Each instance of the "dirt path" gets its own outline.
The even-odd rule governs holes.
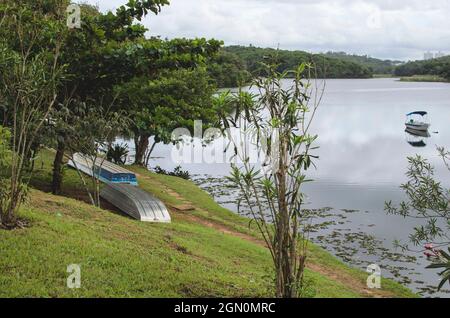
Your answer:
[[[333,268],[328,268],[316,262],[310,260],[307,264],[307,268],[324,276],[330,279],[338,282],[348,287],[363,296],[367,297],[382,298],[391,297],[394,295],[388,291],[369,289],[364,282],[350,274],[346,273],[341,270]],[[227,235],[231,235],[264,247],[267,247],[264,241],[253,236],[231,229],[225,225],[208,220],[185,211],[181,211],[175,207],[171,206],[169,209],[172,214],[177,216],[177,218],[188,221],[197,223],[216,230]],[[183,203],[181,204],[195,207],[195,204],[191,202],[181,195],[172,189],[154,179],[151,181],[158,183],[165,192]],[[138,176],[144,179],[150,179],[148,176]],[[202,211],[202,209],[195,208],[198,211]]]
[[[339,282],[362,295],[368,297],[380,298],[393,297],[391,292],[379,290],[371,290],[362,282],[359,279],[341,271],[331,268],[327,268],[313,261],[309,261],[307,264],[307,268],[324,276],[332,280]],[[221,224],[215,223],[197,216],[190,214],[181,213],[174,210],[170,212],[177,215],[181,219],[194,222],[216,230],[225,234],[234,236],[262,246],[266,247],[265,242],[252,236],[233,230]]]

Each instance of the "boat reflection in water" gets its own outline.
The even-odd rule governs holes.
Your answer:
[[[405,130],[406,136],[406,141],[413,147],[422,148],[427,146],[426,140],[431,137],[428,131],[418,130],[408,128]]]

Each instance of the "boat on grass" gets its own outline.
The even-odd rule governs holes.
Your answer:
[[[102,188],[100,195],[103,199],[110,203],[123,212],[136,219],[145,222],[170,223],[171,219],[169,212],[164,203],[151,194],[139,188],[136,174],[122,167],[112,163],[102,158],[91,159],[85,155],[78,153],[69,161],[68,165],[90,176],[94,177],[105,184]]]

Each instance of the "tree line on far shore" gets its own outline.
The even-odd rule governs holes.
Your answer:
[[[438,76],[450,81],[450,56],[445,56],[445,57],[428,60],[408,62],[408,63],[398,66],[395,70],[395,76],[400,76],[429,75]]]
[[[277,56],[278,63],[277,72],[283,72],[294,69],[298,65],[302,63],[314,63],[318,78],[371,78],[374,72],[368,67],[364,65],[343,59],[330,57],[320,54],[313,54],[302,51],[292,51],[269,48],[260,48],[252,46],[247,47],[243,46],[227,46],[222,49],[222,54],[226,54],[229,56],[234,56],[234,61],[238,64],[238,68],[242,71],[241,64],[248,73],[257,76],[261,75],[264,71],[264,63],[271,60],[273,56]],[[246,77],[240,77],[241,79]]]
[[[276,54],[280,62],[277,71],[283,72],[293,68],[300,63],[315,63],[317,70],[317,78],[339,78],[344,79],[371,78],[376,75],[403,76],[427,75],[439,77],[445,80],[450,80],[450,56],[431,60],[402,62],[397,60],[384,60],[362,55],[350,54],[343,52],[329,52],[317,54],[313,54],[303,51],[278,50],[271,48],[262,48],[251,46],[228,46],[221,48],[218,57],[212,60],[209,67],[209,75],[214,78],[219,88],[236,87],[240,84],[248,82],[252,75],[258,76],[264,68],[264,62]]]

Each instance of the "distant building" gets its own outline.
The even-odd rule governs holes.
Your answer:
[[[431,52],[426,52],[424,55],[424,60],[430,60],[434,58],[434,54]]]
[[[435,54],[435,58],[439,58],[444,57],[447,55],[443,52],[439,51],[439,52]]]
[[[428,60],[435,59],[447,56],[447,54],[443,52],[440,51],[436,53],[430,52],[428,52],[424,53],[424,60]]]

